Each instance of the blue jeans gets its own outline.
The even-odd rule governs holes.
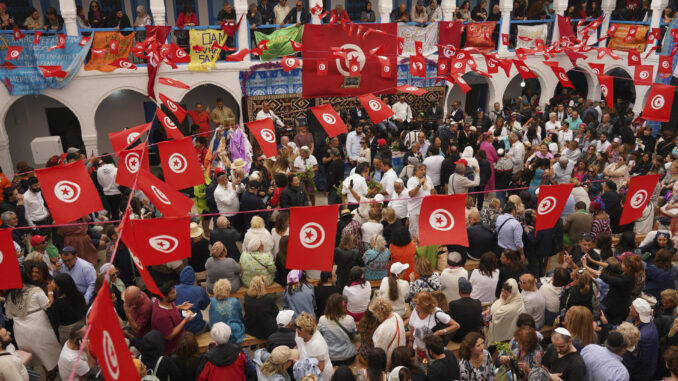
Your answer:
[[[506,199],[506,191],[496,191],[496,198],[499,199],[500,203],[500,207],[503,209]]]
[[[397,134],[399,130],[396,124],[391,121],[387,120],[385,120],[375,125],[382,132],[390,132],[393,134]]]
[[[332,187],[328,187],[330,188],[328,191],[328,204],[337,204],[341,203],[341,199],[337,194],[336,190]]]

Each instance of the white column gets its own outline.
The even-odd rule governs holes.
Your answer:
[[[663,14],[663,10],[668,6],[668,0],[652,0],[651,5],[652,14],[650,24],[650,32],[654,28],[658,28]],[[657,39],[652,45],[646,45],[646,52],[650,50],[654,45],[655,47],[658,43]]]
[[[498,50],[500,54],[504,53],[508,53],[508,46],[504,45],[502,35],[509,35],[510,31],[510,19],[511,21],[510,13],[512,10],[513,4],[512,0],[500,0],[499,4],[501,15],[501,22],[499,43]]]
[[[438,5],[442,8],[443,18],[444,21],[453,21],[453,14],[455,9],[456,3],[454,0],[442,0],[442,2]]]
[[[323,8],[323,5],[322,0],[310,0],[309,3],[309,11],[315,7],[317,5],[318,5]],[[311,23],[314,24],[321,24],[321,21],[318,15],[312,15]]]
[[[378,15],[379,13],[381,23],[386,23],[390,22],[390,14],[392,10],[392,1],[388,0],[380,0],[378,6]]]
[[[240,24],[236,35],[238,44],[238,49],[250,48],[248,40],[249,32],[248,24],[246,20],[243,20]],[[247,0],[235,0],[234,5],[236,13],[236,20],[247,13],[248,9]],[[248,53],[242,61],[251,61],[250,56]]]
[[[76,12],[76,8],[74,0],[61,0],[59,4],[61,14],[64,20],[64,24],[66,29],[66,34],[69,36],[77,36],[79,33],[76,18],[77,16]]]
[[[166,13],[165,2],[162,0],[150,0],[150,11],[153,18],[154,25],[161,26],[166,25]]]
[[[611,16],[615,9],[616,5],[616,0],[602,0],[601,7],[602,12],[605,16],[601,25],[600,34],[601,37],[607,35],[610,23]],[[605,47],[608,40],[603,40],[599,42],[599,47]]]
[[[553,4],[552,4],[555,15],[563,16],[567,8],[568,4],[568,0],[554,0]],[[560,39],[560,37],[557,20],[557,16],[554,16],[552,39],[551,42],[556,41]]]
[[[88,154],[94,153],[94,155],[99,155],[98,146],[98,139],[96,134],[90,134],[84,135],[83,133],[82,138],[83,142],[85,146],[86,152],[90,153]]]

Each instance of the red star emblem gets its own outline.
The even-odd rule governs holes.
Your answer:
[[[70,188],[64,186],[64,187],[61,188],[62,195],[69,196],[71,192]]]
[[[181,162],[177,159],[174,160],[174,165],[175,167],[179,167],[181,166]]]
[[[442,225],[444,223],[443,220],[442,216],[438,215],[437,217],[436,215],[436,224],[438,225]]]
[[[306,229],[305,238],[308,242],[309,241],[314,237],[314,231],[311,229],[307,230]]]

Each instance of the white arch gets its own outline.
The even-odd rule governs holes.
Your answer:
[[[200,86],[207,85],[212,85],[219,88],[223,90],[232,97],[232,98],[238,106],[238,114],[241,124],[244,120],[244,117],[242,107],[242,96],[239,97],[235,95],[232,89],[220,83],[208,80],[205,80],[196,82],[191,85],[191,89],[186,90],[184,89],[181,93],[179,98],[181,103],[189,92]]]

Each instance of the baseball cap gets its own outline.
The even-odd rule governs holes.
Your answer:
[[[273,349],[269,358],[273,364],[280,365],[284,365],[288,360],[297,361],[299,358],[299,352],[294,349],[290,349],[288,346],[282,345]]]
[[[231,335],[231,328],[226,323],[222,322],[214,323],[211,329],[210,334],[217,344],[219,345],[228,343]]]
[[[458,280],[458,283],[459,293],[464,294],[470,294],[472,291],[472,286],[470,282],[465,278],[461,276]]]
[[[468,166],[468,163],[466,159],[462,158],[457,161],[453,163],[456,164],[463,164],[467,166]]]
[[[639,315],[640,321],[644,323],[649,323],[651,319],[652,315],[652,309],[649,303],[645,300],[641,298],[636,298],[632,303],[634,308]]]
[[[405,264],[398,262],[396,262],[391,265],[390,269],[390,273],[397,275],[409,268],[409,264]]]
[[[290,310],[280,310],[276,317],[276,322],[278,326],[286,327],[291,321],[294,314],[294,311]]]
[[[30,245],[33,247],[34,247],[42,243],[46,240],[46,236],[39,235],[35,235],[31,237],[30,241]]]

